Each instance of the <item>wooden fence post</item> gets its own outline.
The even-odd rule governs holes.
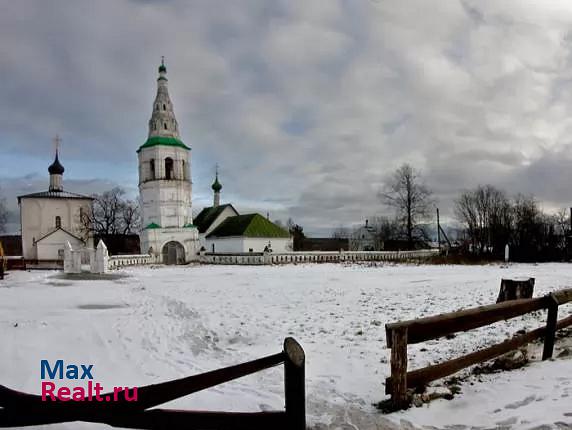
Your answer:
[[[551,294],[548,297],[549,301],[548,310],[547,320],[546,324],[544,340],[544,345],[542,359],[543,361],[552,357],[553,353],[557,323],[557,319],[558,309],[559,304],[556,298]]]
[[[287,428],[294,430],[306,430],[305,379],[305,352],[295,339],[289,337],[284,340],[284,348],[285,360],[284,364],[285,380],[285,407],[287,420],[288,424]]]
[[[523,298],[532,298],[534,289],[535,282],[535,278],[529,278],[527,279],[501,279],[501,284],[499,294],[496,303],[499,303],[510,300],[515,300]]]
[[[399,409],[407,408],[409,405],[407,390],[407,327],[398,327],[392,330],[391,359],[391,400],[394,408]]]

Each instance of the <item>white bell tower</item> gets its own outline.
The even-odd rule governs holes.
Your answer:
[[[192,223],[191,200],[191,191],[192,187],[190,161],[191,149],[183,143],[180,138],[178,125],[168,91],[167,69],[162,59],[157,80],[157,91],[149,124],[148,140],[137,150],[139,163],[139,187],[142,210],[143,229],[140,235],[142,252],[154,254],[158,260],[168,264],[180,264],[197,259],[197,253],[199,248],[198,231]]]

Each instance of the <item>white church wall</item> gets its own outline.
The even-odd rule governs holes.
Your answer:
[[[207,238],[205,247],[207,252],[223,253],[227,253],[244,252],[243,239],[242,237],[225,237],[223,238]]]
[[[140,187],[140,192],[143,203],[143,225],[146,226],[152,223],[156,223],[162,227],[181,227],[188,223],[192,222],[191,199],[192,185],[190,181],[189,151],[182,148],[166,146],[156,146],[142,149],[139,153]],[[165,158],[171,158],[173,162],[173,175],[172,180],[165,179]],[[154,160],[155,170],[155,179],[152,179],[150,160]]]
[[[288,248],[289,238],[245,238],[243,244],[245,252],[249,252],[251,248],[253,252],[263,252],[265,247],[269,245],[273,252],[288,252],[292,250]]]
[[[37,251],[37,260],[62,260],[64,255],[64,250],[67,242],[69,241],[73,249],[82,249],[85,244],[81,241],[61,230],[58,230],[40,241],[36,243]]]
[[[20,202],[23,254],[24,258],[30,260],[40,259],[44,258],[36,254],[36,248],[34,245],[34,240],[38,240],[56,228],[56,217],[60,216],[62,228],[77,236],[82,236],[82,228],[80,220],[80,211],[82,207],[84,211],[91,211],[91,201],[86,199],[67,199],[45,198],[22,198]],[[48,251],[48,254],[52,255],[52,251]]]
[[[171,228],[169,229],[148,229],[144,230],[140,233],[141,245],[141,251],[150,254],[156,261],[160,262],[162,258],[162,251],[164,246],[171,241],[179,242],[185,248],[185,262],[197,261],[200,247],[198,235],[198,230],[195,228]]]
[[[173,166],[174,172],[174,179],[190,179],[189,169],[191,156],[190,151],[179,147],[158,145],[151,147],[142,149],[138,155],[139,160],[140,182],[152,181],[151,166],[150,160],[154,160],[155,172],[155,179],[160,179],[165,178],[166,174],[165,167],[165,158],[171,158],[174,162]]]
[[[200,241],[200,246],[206,248],[207,252],[211,252],[212,246],[207,243],[207,236],[213,231],[226,219],[230,217],[238,215],[238,213],[230,206],[226,206],[223,210],[204,233],[201,233],[199,237]]]
[[[206,239],[206,252],[213,252],[213,244],[215,253],[230,253],[253,252],[263,252],[266,246],[270,243],[270,246],[273,252],[277,252],[279,253],[292,251],[290,238],[252,238],[237,236],[232,237],[214,238]]]

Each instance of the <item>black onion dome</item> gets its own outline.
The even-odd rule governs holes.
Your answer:
[[[63,174],[65,170],[63,166],[59,161],[58,157],[58,153],[56,151],[56,154],[54,162],[48,167],[49,174],[57,174],[61,175]]]
[[[215,182],[213,183],[211,188],[216,192],[220,192],[222,188],[222,186],[219,181],[218,179],[218,175],[217,173],[215,180]]]

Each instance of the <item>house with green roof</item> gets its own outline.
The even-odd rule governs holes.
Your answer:
[[[205,208],[194,218],[194,223],[198,230],[201,244],[204,251],[212,253],[227,253],[262,252],[266,250],[276,252],[287,252],[292,250],[292,240],[288,231],[275,224],[260,214],[255,213],[240,215],[236,209],[230,204],[220,204],[220,193],[223,187],[219,181],[217,172],[212,188],[214,193],[213,206]]]

